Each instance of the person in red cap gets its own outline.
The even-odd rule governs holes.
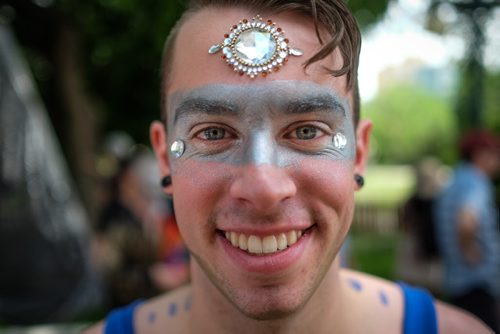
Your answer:
[[[487,131],[481,130],[474,130],[465,134],[458,144],[462,160],[455,169],[451,182],[439,196],[436,205],[436,220],[437,238],[444,261],[445,267],[444,288],[451,303],[469,311],[477,316],[497,332],[499,332],[497,310],[497,306],[500,289],[500,242],[498,214],[498,209],[495,205],[495,200],[492,181],[500,172],[500,137]]]

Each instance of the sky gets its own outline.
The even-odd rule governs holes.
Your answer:
[[[432,67],[444,67],[460,59],[464,54],[466,47],[460,31],[442,36],[428,31],[424,28],[429,0],[399,0],[390,5],[385,18],[371,29],[363,33],[363,41],[360,61],[359,76],[360,93],[363,101],[368,101],[377,95],[378,89],[378,76],[380,72],[388,67],[393,67],[403,64],[406,60],[415,58]],[[489,68],[500,70],[500,38],[496,37],[500,28],[500,10],[496,10],[487,27],[488,41],[485,53],[485,62]],[[440,10],[441,18],[451,24],[457,20],[456,14],[445,7]]]

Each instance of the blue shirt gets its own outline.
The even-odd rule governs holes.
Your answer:
[[[444,262],[445,270],[444,289],[451,296],[456,296],[467,292],[473,288],[482,287],[494,294],[499,292],[500,256],[500,238],[498,228],[498,212],[495,205],[495,200],[492,183],[483,172],[470,163],[461,163],[455,170],[451,182],[438,197],[435,208],[436,226],[436,237]],[[481,253],[481,261],[476,265],[472,266],[466,263],[458,242],[457,221],[457,215],[464,208],[473,213],[479,223],[476,237],[476,241]]]

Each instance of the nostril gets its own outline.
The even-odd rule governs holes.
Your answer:
[[[235,198],[249,203],[257,209],[264,210],[268,210],[273,208],[282,201],[295,195],[297,190],[296,186],[293,179],[285,169],[274,166],[266,165],[252,166],[244,167],[234,180],[230,190],[230,195]]]

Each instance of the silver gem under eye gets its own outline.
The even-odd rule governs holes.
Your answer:
[[[170,148],[170,151],[175,158],[178,158],[182,156],[184,152],[185,148],[184,142],[181,140],[177,140],[173,142]]]
[[[246,75],[254,79],[258,75],[265,77],[274,71],[276,71],[287,62],[289,55],[296,56],[302,56],[304,51],[289,46],[289,40],[285,38],[283,30],[270,20],[265,23],[259,15],[258,15],[250,21],[246,19],[242,20],[239,24],[232,27],[230,32],[225,34],[223,42],[211,46],[208,51],[209,54],[215,54],[222,50],[222,57],[226,62],[230,66],[241,75]]]
[[[339,132],[338,134],[337,132],[333,138],[333,143],[336,149],[342,150],[346,147],[347,143],[347,139],[343,134]]]

